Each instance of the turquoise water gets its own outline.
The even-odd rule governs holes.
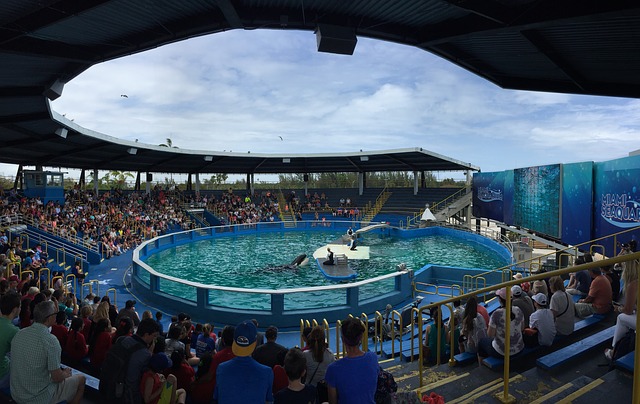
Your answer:
[[[205,284],[253,289],[281,289],[328,285],[334,284],[322,277],[312,256],[315,250],[337,239],[342,233],[300,232],[266,233],[254,235],[224,237],[201,241],[164,250],[147,258],[146,262],[158,272],[178,278]],[[358,273],[357,281],[368,279],[394,272],[397,264],[404,262],[408,268],[417,270],[428,264],[487,269],[497,268],[506,265],[494,252],[478,244],[466,243],[455,238],[443,236],[432,236],[409,239],[397,239],[366,233],[359,240],[360,245],[370,247],[370,260],[350,260],[350,264]],[[285,294],[285,307],[325,307],[344,303],[345,291],[321,291],[323,292]],[[210,291],[210,304],[232,307],[264,309],[270,307],[270,296],[243,294],[242,299],[238,298],[237,293]],[[195,301],[195,289],[161,279],[161,290]],[[365,299],[390,290],[395,283],[392,279],[363,286],[360,291],[360,298]],[[287,264],[302,252],[311,258],[309,265],[293,270],[272,271],[267,268]]]

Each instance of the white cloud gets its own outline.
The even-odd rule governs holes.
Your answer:
[[[421,50],[406,46],[360,38],[354,56],[333,55],[315,52],[315,37],[312,33],[256,30],[227,32],[189,40],[95,66],[67,84],[62,97],[54,103],[53,108],[82,126],[117,137],[152,144],[163,143],[168,137],[180,148],[278,153],[373,150],[406,147],[420,147],[480,166],[485,172],[532,165],[587,160],[599,161],[621,157],[640,147],[636,142],[640,129],[640,100],[503,90],[455,65]]]

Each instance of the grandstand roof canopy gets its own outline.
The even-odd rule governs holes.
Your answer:
[[[269,28],[320,31],[322,42],[340,46],[349,34],[411,45],[440,56],[504,88],[527,90],[627,97],[640,97],[640,3],[636,0],[565,0],[415,0],[393,1],[371,0],[81,0],[1,0],[0,10],[0,162],[19,164],[137,171],[259,173],[343,171],[463,170],[475,167],[418,149],[361,153],[294,156],[257,155],[165,149],[120,140],[81,128],[50,110],[49,100],[59,97],[65,84],[94,64],[192,37],[235,29]]]

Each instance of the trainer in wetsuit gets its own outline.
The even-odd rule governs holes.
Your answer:
[[[329,249],[331,248],[327,248],[327,260],[323,262],[323,265],[334,265],[334,253]]]

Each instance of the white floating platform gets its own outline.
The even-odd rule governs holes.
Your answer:
[[[342,254],[346,256],[350,260],[366,260],[370,259],[369,250],[370,252],[370,247],[366,246],[357,246],[356,250],[352,251],[349,246],[342,244],[328,244],[316,250],[313,254],[313,259],[319,259],[326,258],[327,254],[327,248],[330,248],[335,255]]]

